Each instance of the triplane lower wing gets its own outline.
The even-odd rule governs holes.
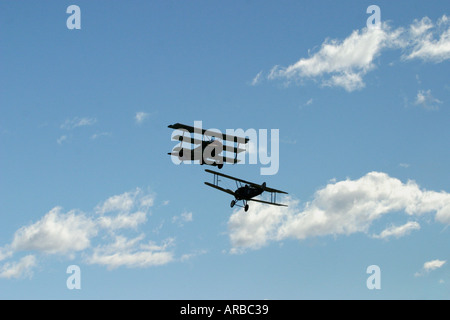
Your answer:
[[[229,163],[234,164],[240,162],[236,155],[247,150],[244,148],[240,148],[240,144],[244,145],[248,143],[249,139],[217,132],[200,128],[190,126],[179,123],[176,123],[168,126],[169,128],[182,131],[182,135],[177,133],[171,140],[180,141],[180,144],[167,154],[178,157],[182,161],[196,160],[200,161],[200,164],[206,164],[216,166],[220,169],[222,168],[224,163]],[[191,144],[192,148],[183,148],[183,143]],[[224,155],[223,152],[228,152],[233,153],[233,157]],[[201,135],[201,138],[191,136],[191,134]],[[224,144],[231,141],[232,145]]]
[[[242,201],[244,210],[248,212],[249,206],[247,203],[249,201],[253,201],[271,205],[288,207],[287,205],[276,202],[276,193],[287,194],[287,192],[267,187],[265,182],[261,185],[251,182],[220,173],[210,170],[206,169],[205,171],[214,175],[214,183],[205,182],[205,184],[211,187],[221,191],[229,194],[235,197],[231,202],[230,206],[233,207],[237,204],[238,201]],[[237,189],[234,191],[230,189],[226,189],[220,186],[219,185],[219,177],[222,177],[233,180],[236,182]],[[253,199],[256,197],[265,192],[271,192],[271,198],[270,202],[257,199]]]

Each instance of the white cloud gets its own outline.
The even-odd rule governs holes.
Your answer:
[[[382,231],[379,235],[375,235],[373,236],[374,238],[385,239],[392,237],[399,238],[409,234],[414,230],[420,230],[420,225],[419,223],[414,221],[410,221],[403,225],[399,226],[392,226]]]
[[[422,276],[425,274],[437,269],[441,268],[446,262],[445,260],[441,260],[438,259],[430,261],[424,263],[422,270],[420,272],[416,272],[415,274],[416,278],[418,276]]]
[[[8,262],[4,264],[4,265],[0,267],[0,278],[5,278],[9,279],[12,278],[31,277],[32,273],[32,268],[36,266],[36,259],[34,255],[27,255],[19,260],[19,262]]]
[[[343,88],[348,91],[353,91],[364,87],[364,83],[362,77],[369,71],[375,68],[374,59],[378,57],[381,51],[388,47],[396,46],[400,31],[391,32],[389,27],[383,23],[380,28],[365,28],[361,30],[354,30],[352,34],[342,41],[336,40],[326,40],[321,46],[320,50],[308,58],[302,58],[294,64],[284,68],[276,66],[272,69],[268,77],[270,79],[282,78],[288,81],[309,78],[318,78],[322,80],[322,84],[326,86],[338,86]]]
[[[251,83],[252,86],[255,86],[260,83],[263,76],[263,72],[261,70],[253,79]]]
[[[184,262],[189,260],[200,255],[206,254],[208,252],[205,250],[197,250],[196,252],[188,254],[183,254],[180,259],[180,261]]]
[[[266,78],[270,80],[281,79],[288,82],[301,83],[309,79],[320,82],[322,86],[340,87],[349,92],[361,89],[366,86],[363,78],[366,74],[376,68],[375,60],[387,49],[403,49],[402,61],[417,59],[439,63],[450,58],[450,20],[445,14],[435,24],[427,17],[415,21],[407,28],[391,29],[386,23],[382,23],[379,28],[365,28],[353,31],[349,36],[342,40],[338,39],[326,39],[321,45],[319,50],[308,57],[303,57],[295,63],[287,67],[273,66]],[[251,83],[259,83],[263,73],[259,72]]]
[[[425,90],[419,90],[416,97],[415,101],[415,105],[417,105],[421,106],[425,109],[430,110],[437,110],[439,109],[438,104],[442,104],[442,101],[433,97],[431,93],[431,90],[423,91]]]
[[[11,278],[31,275],[32,268],[36,266],[37,254],[53,255],[58,254],[72,259],[79,253],[88,264],[99,264],[111,269],[123,266],[131,268],[136,267],[141,268],[165,264],[175,260],[174,255],[171,249],[174,245],[174,238],[168,238],[159,245],[152,241],[143,242],[146,234],[142,233],[135,237],[130,236],[132,232],[139,232],[138,228],[148,221],[149,211],[154,202],[154,194],[143,192],[139,187],[135,190],[112,196],[93,209],[92,213],[88,214],[78,210],[74,210],[64,213],[61,207],[55,207],[36,222],[18,229],[14,234],[12,243],[0,248],[0,259],[3,263],[0,267],[0,277]],[[34,253],[23,258],[18,262],[11,261],[17,252],[29,251]],[[186,212],[179,217],[183,222],[192,221],[192,213]],[[125,230],[131,239],[117,233]]]
[[[13,252],[11,249],[12,248],[7,247],[3,248],[0,247],[0,261],[1,261],[12,256]]]
[[[128,212],[134,208],[148,208],[153,205],[153,195],[144,195],[143,191],[139,188],[136,188],[134,191],[126,192],[119,195],[116,195],[109,198],[101,204],[98,205],[96,209],[97,213],[102,214],[113,212]]]
[[[192,212],[184,212],[179,216],[175,216],[172,218],[172,222],[174,223],[178,223],[180,226],[184,225],[185,222],[189,222],[193,221],[193,217]]]
[[[52,254],[59,253],[63,254],[86,249],[90,244],[91,237],[95,235],[97,231],[94,222],[83,214],[79,214],[74,211],[63,213],[61,207],[55,207],[36,223],[23,227],[16,231],[11,247],[16,251],[35,250]]]
[[[91,136],[91,139],[94,140],[98,139],[102,137],[108,137],[112,136],[112,133],[108,132],[99,132],[101,133],[96,133]]]
[[[144,112],[137,112],[135,116],[135,120],[137,124],[142,124],[149,116],[149,114]]]
[[[131,268],[141,268],[166,264],[173,261],[174,257],[173,253],[167,250],[167,248],[173,245],[173,239],[168,239],[161,245],[157,245],[151,242],[147,244],[140,244],[144,237],[144,234],[130,240],[122,236],[117,236],[114,243],[108,245],[95,248],[93,253],[88,260],[88,263],[104,265],[109,269],[114,269],[118,267],[125,266]]]
[[[67,119],[60,127],[62,129],[71,130],[77,128],[77,127],[90,126],[94,125],[97,121],[96,118],[91,118],[85,117],[81,118],[77,117],[75,117],[71,119]]]
[[[311,201],[306,203],[302,209],[297,201],[287,197],[282,200],[290,206],[288,208],[267,206],[256,203],[251,203],[250,210],[246,213],[241,210],[235,211],[230,218],[228,224],[230,240],[233,248],[231,252],[238,252],[247,248],[256,249],[266,245],[271,241],[280,241],[290,238],[302,240],[311,237],[331,235],[348,235],[359,232],[368,234],[372,223],[387,214],[402,211],[411,216],[419,216],[426,213],[436,212],[435,219],[440,222],[450,224],[450,194],[445,192],[439,192],[423,190],[413,181],[404,183],[381,172],[371,172],[356,180],[332,181],[323,188],[317,191]],[[385,231],[384,236],[400,235],[417,228],[416,224],[408,224],[400,228]]]
[[[141,224],[146,222],[147,216],[146,212],[139,211],[132,214],[128,213],[120,213],[117,215],[112,217],[110,216],[103,216],[98,219],[98,224],[102,227],[108,229],[114,230],[126,228],[130,228],[135,229]]]
[[[450,20],[445,14],[438,20],[436,25],[427,17],[422,18],[420,21],[416,20],[413,23],[410,27],[410,45],[412,48],[410,53],[402,57],[407,60],[418,59],[439,63],[450,58]],[[438,39],[434,39],[436,35]]]
[[[423,269],[426,271],[431,271],[442,267],[446,262],[446,261],[436,259],[436,260],[429,261],[424,263]]]
[[[66,140],[67,142],[67,136],[65,135],[63,135],[57,139],[57,143],[60,145],[62,145]]]

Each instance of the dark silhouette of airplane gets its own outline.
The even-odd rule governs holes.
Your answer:
[[[201,165],[206,164],[216,166],[220,169],[222,168],[224,163],[230,163],[234,164],[240,162],[237,158],[238,153],[246,151],[246,149],[239,148],[239,144],[246,144],[250,139],[210,131],[205,129],[192,127],[184,124],[176,123],[167,127],[182,131],[184,135],[176,135],[172,138],[181,142],[180,147],[175,147],[168,155],[177,156],[182,161],[195,160],[199,160]],[[183,142],[189,143],[192,145],[200,145],[193,149],[187,148],[183,148]],[[222,151],[231,152],[235,154],[234,158],[227,157],[222,154]],[[225,145],[219,140],[232,142],[237,144],[237,146]],[[189,134],[202,134],[202,139],[193,138]],[[186,137],[185,133],[189,133]]]
[[[214,175],[214,181],[212,184],[208,182],[203,182],[207,185],[211,187],[234,196],[235,199],[231,201],[230,206],[233,207],[236,205],[244,208],[244,211],[247,212],[249,208],[248,201],[252,201],[278,206],[283,206],[287,207],[287,205],[276,202],[276,194],[279,193],[283,194],[287,194],[287,192],[267,187],[265,182],[261,185],[251,182],[240,179],[227,175],[210,170],[206,169],[205,171]],[[235,191],[228,189],[223,188],[219,186],[219,176],[233,180],[236,182],[237,189]],[[254,198],[262,194],[264,192],[271,192],[271,201],[265,201]],[[241,206],[237,204],[238,201],[242,201],[243,205]]]

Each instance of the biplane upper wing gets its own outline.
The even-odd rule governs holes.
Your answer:
[[[263,187],[264,191],[275,193],[288,194],[288,193],[283,191],[267,187]]]
[[[209,173],[210,173],[227,178],[233,180],[247,184],[253,185],[261,187],[260,185],[254,184],[255,183],[250,182],[237,178],[221,173],[217,172],[207,169],[204,170]]]
[[[190,126],[178,123],[174,123],[176,124],[170,125],[168,127],[176,130],[181,129],[185,130],[191,133],[201,132],[202,135],[209,130],[197,128]],[[223,134],[218,134],[217,132],[217,136],[221,135],[223,140],[240,143],[245,144],[249,141],[249,138],[244,138],[231,135]],[[213,133],[212,131],[209,132]]]
[[[253,198],[251,199],[246,200],[249,201],[253,201],[262,203],[267,204],[278,206],[288,207],[287,205],[279,203],[265,201],[257,199],[253,199]]]
[[[262,188],[264,191],[273,193],[277,193],[288,194],[288,193],[283,191],[267,187],[266,187],[262,185],[251,182],[237,178],[221,173],[216,172],[208,169],[205,170],[205,171],[210,173],[225,177],[226,178],[241,182],[247,184],[257,187]]]
[[[207,185],[214,188],[229,194],[235,196],[235,194],[232,190],[228,189],[225,189],[216,185],[206,182],[203,182]]]

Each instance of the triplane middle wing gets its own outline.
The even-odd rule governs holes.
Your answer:
[[[181,161],[196,160],[200,161],[200,164],[206,164],[216,166],[220,169],[222,168],[224,163],[230,163],[234,164],[239,162],[242,160],[237,159],[237,155],[242,152],[246,151],[246,149],[240,147],[240,144],[244,145],[248,143],[249,138],[245,138],[221,133],[178,123],[176,123],[168,126],[169,128],[182,131],[184,134],[176,134],[171,140],[180,141],[180,145],[176,147],[168,155],[177,156]],[[187,143],[193,145],[193,148],[183,148],[183,143]],[[233,157],[224,155],[223,151],[233,153]],[[197,137],[190,136],[190,134],[196,135],[201,135],[201,139]],[[232,145],[225,144],[226,141],[231,142]]]
[[[206,169],[205,171],[214,175],[214,183],[205,182],[205,184],[216,189],[229,194],[235,197],[231,202],[230,206],[234,207],[238,201],[242,201],[244,210],[248,211],[249,207],[247,203],[248,201],[252,201],[278,206],[283,206],[287,207],[287,205],[276,202],[276,193],[287,194],[287,192],[267,187],[265,182],[261,185],[241,179],[237,178],[210,170]],[[219,185],[219,176],[236,181],[237,188],[235,191],[221,187]],[[270,202],[257,199],[253,199],[256,197],[265,192],[271,192],[271,198]]]

